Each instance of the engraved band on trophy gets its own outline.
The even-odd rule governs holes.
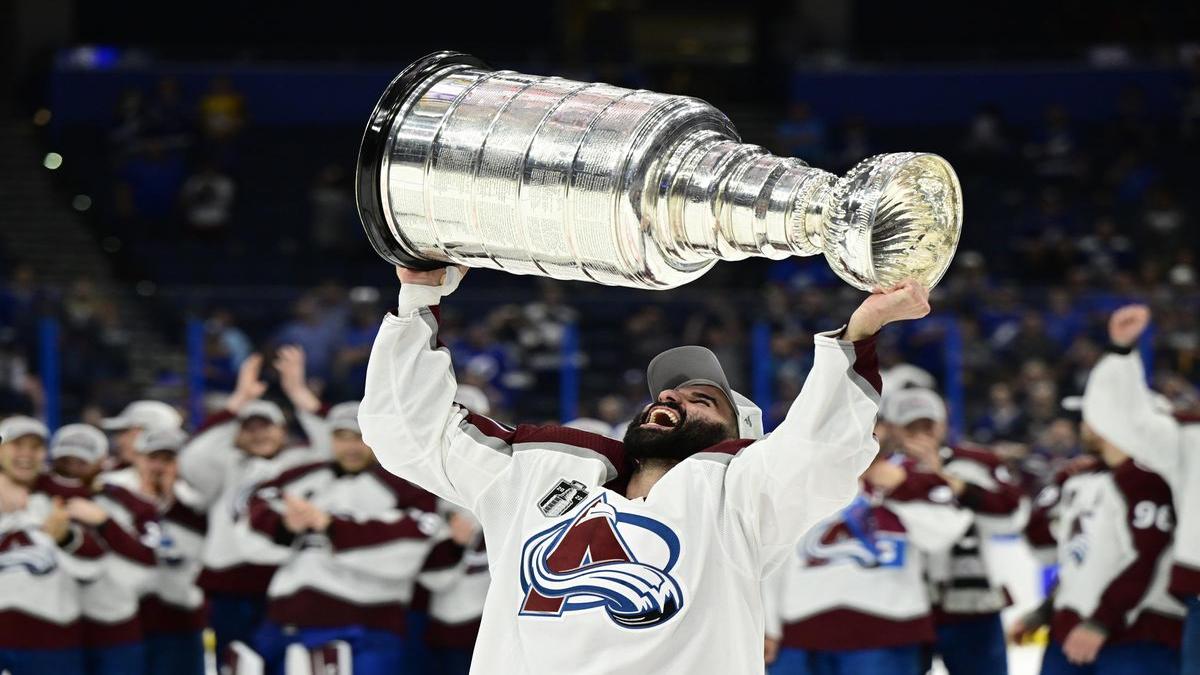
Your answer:
[[[742,142],[727,117],[701,99],[491,69],[473,56],[442,51],[414,62],[394,80],[380,99],[364,135],[358,159],[357,199],[366,234],[379,255],[396,264],[424,270],[454,264],[646,289],[670,289],[698,278],[718,260],[824,254],[831,268],[849,284],[864,290],[890,286],[909,276],[932,288],[943,276],[957,247],[962,221],[961,189],[952,167],[939,156],[921,153],[883,154],[864,160],[842,178]]]

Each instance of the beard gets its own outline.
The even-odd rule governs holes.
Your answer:
[[[659,460],[678,462],[719,443],[737,437],[727,425],[688,417],[681,406],[669,402],[654,405],[670,408],[678,414],[680,421],[675,427],[668,429],[652,429],[641,426],[648,420],[650,408],[637,416],[628,426],[623,441],[628,456],[634,461]]]

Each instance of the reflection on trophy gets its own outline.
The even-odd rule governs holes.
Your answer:
[[[711,105],[694,98],[494,70],[466,54],[440,51],[405,68],[382,95],[364,135],[358,160],[357,201],[369,240],[380,255],[396,264],[424,270],[454,264],[646,289],[672,288],[696,279],[718,260],[824,254],[831,268],[848,283],[863,290],[888,287],[909,276],[931,287],[944,275],[958,243],[962,219],[961,190],[954,171],[942,157],[924,153],[885,154],[866,159],[841,178],[792,158],[777,157],[741,141],[729,120]]]

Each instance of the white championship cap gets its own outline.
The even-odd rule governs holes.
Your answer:
[[[31,435],[46,441],[50,436],[49,431],[45,424],[34,418],[26,416],[13,416],[0,421],[0,442],[10,442],[24,436]]]
[[[702,346],[690,345],[666,350],[653,358],[647,368],[646,378],[652,400],[656,399],[662,391],[691,385],[702,384],[718,388],[725,394],[738,416],[739,439],[757,439],[763,437],[762,411],[748,398],[732,390],[716,355],[710,350]]]
[[[242,406],[237,415],[238,419],[243,422],[253,418],[263,418],[275,424],[282,425],[286,424],[286,419],[282,410],[278,405],[271,401],[259,399],[248,402]]]
[[[883,397],[880,408],[880,415],[886,421],[899,426],[905,426],[918,420],[927,419],[937,422],[945,422],[947,418],[946,406],[940,396],[932,390],[918,387],[898,390]]]
[[[332,431],[344,430],[356,433],[361,435],[361,431],[358,421],[359,401],[348,401],[336,405],[331,408],[327,414],[326,419]]]
[[[139,436],[135,444],[136,452],[143,454],[149,454],[160,451],[169,451],[178,453],[186,443],[188,439],[187,433],[179,429],[153,429],[147,431]]]
[[[98,462],[105,458],[108,453],[108,439],[101,430],[88,424],[77,423],[63,426],[56,431],[51,439],[49,452],[51,459],[58,459],[62,457],[76,457],[90,464]]]
[[[152,400],[139,400],[131,403],[116,417],[106,418],[101,423],[102,428],[109,431],[118,431],[133,428],[140,428],[145,430],[162,429],[178,429],[182,427],[182,417],[175,408],[164,402]]]

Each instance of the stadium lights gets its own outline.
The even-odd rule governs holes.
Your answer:
[[[44,157],[43,166],[47,169],[52,170],[56,170],[62,166],[63,162],[63,158],[59,153],[51,152]]]

